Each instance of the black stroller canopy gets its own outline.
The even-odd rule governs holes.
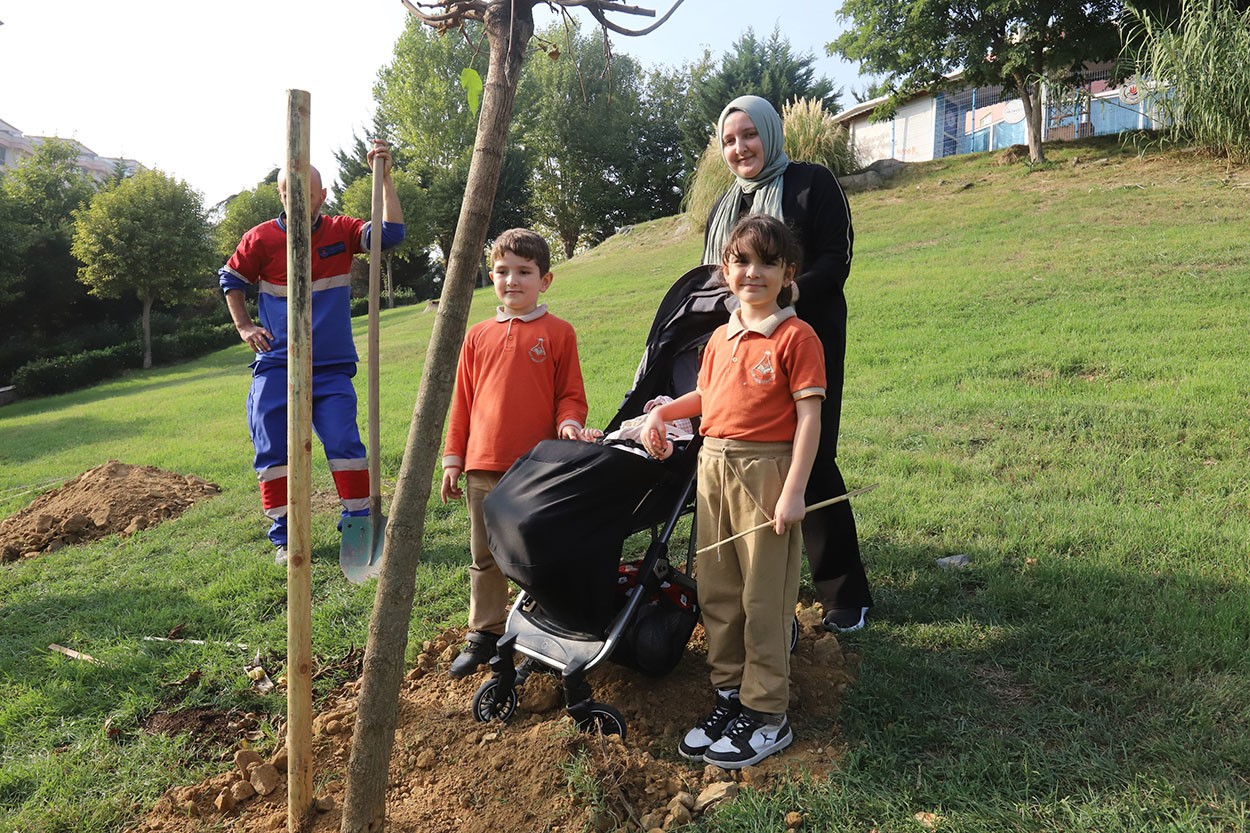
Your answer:
[[[727,302],[733,297],[720,277],[718,266],[702,265],[690,270],[675,281],[661,301],[649,332],[644,353],[631,390],[606,428],[607,433],[616,430],[624,420],[639,415],[647,401],[661,395],[677,397],[695,388],[698,369],[698,348],[707,342],[714,330],[729,320],[730,310]]]

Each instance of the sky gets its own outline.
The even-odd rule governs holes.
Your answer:
[[[285,160],[287,90],[298,89],[310,92],[311,163],[322,170],[328,184],[335,176],[334,150],[351,146],[353,135],[365,136],[373,112],[372,89],[378,70],[387,64],[409,13],[399,0],[201,0],[0,0],[0,118],[27,135],[74,138],[101,156],[130,158],[183,180],[202,194],[207,207],[254,185]],[[678,65],[708,49],[719,59],[749,26],[765,38],[776,24],[796,54],[813,54],[817,74],[844,88],[843,105],[854,103],[849,90],[866,86],[852,65],[825,55],[824,45],[841,31],[836,0],[687,0],[661,28],[641,38],[612,36],[613,50],[635,56],[645,66]],[[673,0],[629,0],[663,15]],[[648,19],[629,15],[613,18],[634,29]],[[541,4],[535,11],[539,28],[554,19]],[[586,11],[574,10],[573,16],[594,25]]]

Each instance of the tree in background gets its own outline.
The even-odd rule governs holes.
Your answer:
[[[10,230],[7,235],[18,248],[7,249],[0,267],[8,273],[6,305],[13,304],[12,312],[5,315],[6,323],[37,343],[53,340],[74,329],[84,315],[84,309],[93,307],[85,288],[74,279],[80,263],[70,254],[74,211],[91,198],[97,187],[93,179],[77,166],[79,151],[74,143],[58,139],[47,139],[39,145],[32,156],[23,160],[0,178],[0,201],[4,202]]]
[[[521,137],[531,170],[531,211],[536,229],[552,240],[567,259],[572,257],[580,245],[599,243],[629,221],[641,207],[633,200],[641,155],[637,140],[649,129],[639,118],[642,82],[640,65],[632,57],[606,54],[602,41],[583,34],[578,26],[556,23],[536,38],[550,45],[549,58],[527,62],[518,92],[513,131]]]
[[[135,174],[112,189],[99,192],[86,208],[77,210],[72,252],[83,264],[78,277],[97,297],[118,298],[133,293],[142,304],[143,368],[152,367],[150,311],[157,300],[175,304],[209,288],[216,259],[201,197],[183,181],[174,179],[155,169]]]
[[[955,0],[936,4],[921,0],[844,0],[838,17],[851,22],[847,31],[828,45],[828,49],[860,64],[863,72],[882,75],[893,97],[885,109],[896,107],[903,97],[919,91],[975,86],[1002,86],[1005,94],[1018,94],[1025,112],[1030,158],[1033,162],[1045,161],[1041,140],[1042,109],[1039,94],[1044,84],[1061,82],[1086,63],[1113,60],[1120,48],[1119,24],[1126,10],[1122,0],[1060,0],[1048,3],[1034,3],[1021,0]]]
[[[686,122],[685,146],[694,157],[701,155],[725,105],[740,95],[752,94],[767,99],[779,113],[788,102],[800,98],[818,99],[830,113],[839,110],[840,91],[835,91],[829,79],[815,77],[815,56],[811,54],[796,55],[787,39],[775,27],[767,40],[760,40],[749,27],[722,57],[718,67],[696,83],[695,108],[699,119]]]
[[[225,263],[233,253],[244,233],[263,222],[277,217],[283,209],[275,181],[261,183],[252,189],[241,192],[230,199],[225,205],[223,215],[213,232],[213,240],[221,263]]]
[[[785,153],[792,160],[821,164],[840,177],[859,168],[847,129],[833,121],[833,113],[825,109],[821,101],[814,99],[799,99],[783,107],[780,112],[783,123]],[[685,198],[685,210],[698,222],[703,222],[734,181],[734,175],[723,159],[718,137],[712,136],[705,148]]]
[[[7,198],[0,181],[0,310],[16,303],[20,297],[20,286],[22,278],[22,256],[28,245],[28,240],[31,231],[19,219],[16,205]]]
[[[388,308],[394,308],[394,291],[397,286],[411,288],[420,299],[437,297],[438,289],[429,268],[429,243],[408,235],[399,246],[382,251],[382,257],[385,270]],[[391,175],[404,213],[405,226],[421,227],[423,213],[427,207],[428,192],[421,188],[416,175],[396,168]],[[353,179],[341,195],[340,213],[369,220],[372,209],[372,176],[367,167],[364,177]]]
[[[411,16],[396,43],[392,62],[381,69],[373,94],[377,103],[374,131],[392,139],[397,169],[416,175],[419,185],[427,192],[419,222],[407,221],[407,244],[415,249],[435,245],[443,258],[449,257],[454,245],[454,235],[466,187],[477,122],[461,84],[461,73],[469,68],[483,77],[488,75],[486,44],[482,24],[468,20],[458,31],[441,36]],[[524,156],[509,141],[489,232],[489,237],[509,227],[529,224],[527,178]],[[354,177],[352,167],[341,168],[346,187]]]

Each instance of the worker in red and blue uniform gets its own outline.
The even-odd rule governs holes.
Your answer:
[[[366,453],[357,424],[357,397],[353,383],[358,357],[352,335],[350,315],[350,285],[353,254],[369,252],[373,224],[352,217],[320,215],[326,192],[316,168],[310,168],[312,315],[312,423],[323,446],[343,508],[342,515],[360,517],[369,515],[369,482]],[[219,270],[219,283],[238,334],[256,355],[247,411],[264,513],[273,522],[267,536],[276,548],[275,562],[285,564],[287,543],[287,393],[287,226],[285,209],[280,216],[246,232],[226,265]],[[405,233],[400,204],[392,181],[390,152],[386,142],[375,140],[366,160],[382,159],[384,203],[381,246],[385,250],[403,241]],[[245,305],[245,290],[256,287],[260,322],[254,323]],[[285,170],[279,175],[278,188],[283,207],[287,207]]]

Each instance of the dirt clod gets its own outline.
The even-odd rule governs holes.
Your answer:
[[[7,562],[55,551],[64,547],[93,541],[111,534],[129,535],[178,516],[196,502],[219,494],[219,487],[193,475],[187,476],[146,466],[135,466],[115,461],[109,461],[42,495],[18,513],[0,521],[0,562]]]

